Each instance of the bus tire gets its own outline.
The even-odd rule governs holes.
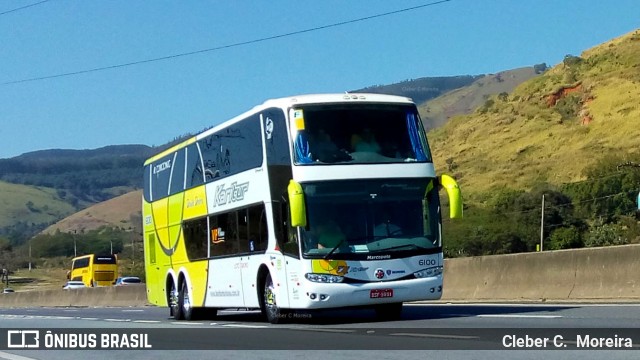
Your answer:
[[[176,320],[183,320],[179,318],[178,317],[178,294],[173,281],[170,281],[168,296],[168,305],[169,309],[170,317],[172,317]]]
[[[398,303],[391,303],[376,305],[374,308],[376,312],[377,318],[384,321],[399,320],[401,319],[403,305],[402,301]]]
[[[276,324],[282,322],[286,317],[287,312],[282,309],[278,307],[275,292],[275,288],[270,273],[268,273],[264,283],[263,302],[263,313],[269,323]]]
[[[175,312],[175,316],[176,320],[185,320],[189,321],[193,319],[193,309],[190,295],[188,291],[188,287],[186,281],[182,281],[178,295],[178,302],[177,307]]]

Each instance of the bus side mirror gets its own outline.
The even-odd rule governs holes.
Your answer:
[[[440,185],[446,189],[448,196],[449,200],[450,214],[450,218],[462,218],[463,214],[462,199],[460,188],[454,178],[445,174],[439,175],[439,181]]]
[[[290,210],[291,222],[291,226],[296,227],[298,226],[305,227],[307,222],[306,215],[306,209],[304,195],[302,188],[300,184],[292,180],[291,179],[288,188],[289,205]]]

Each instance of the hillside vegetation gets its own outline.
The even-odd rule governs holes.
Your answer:
[[[33,234],[37,232],[42,228],[56,222],[74,212],[74,207],[63,199],[59,197],[55,190],[48,188],[15,184],[0,181],[0,220],[0,228],[4,228],[4,233],[9,237],[26,232]]]
[[[503,96],[513,91],[515,87],[545,71],[547,67],[544,63],[528,67],[504,71],[479,77],[471,84],[450,91],[433,99],[422,102],[418,102],[418,109],[427,130],[439,127],[445,124],[451,116],[469,114],[485,103],[488,98],[494,95],[503,94]]]
[[[466,200],[465,221],[447,223],[444,227],[448,241],[445,251],[448,256],[475,255],[533,251],[540,245],[545,249],[555,249],[623,244],[640,242],[640,229],[636,201],[640,187],[640,127],[640,106],[637,101],[640,96],[640,30],[626,35],[586,51],[579,56],[567,55],[562,63],[519,86],[511,93],[491,97],[471,115],[454,117],[444,126],[430,132],[429,137],[436,165],[440,170],[454,175],[461,185]]]
[[[141,213],[142,191],[136,190],[92,206],[75,213],[48,227],[41,233],[52,235],[57,232],[68,233],[74,232],[79,234],[104,227],[119,228],[126,231],[130,231],[137,234],[141,233],[142,220]]]
[[[112,146],[91,150],[48,150],[32,152],[9,159],[0,159],[0,180],[18,184],[31,185],[56,189],[60,198],[64,199],[79,210],[89,204],[106,200],[112,197],[141,187],[143,161],[154,152],[153,148],[142,145],[125,145],[123,146]]]
[[[15,245],[23,243],[31,237],[57,221],[89,206],[138,189],[142,188],[142,164],[149,156],[170,146],[182,138],[178,137],[171,142],[155,149],[145,145],[125,145],[111,146],[90,150],[45,150],[32,152],[8,159],[0,159],[0,205],[0,237],[9,238],[11,243]]]
[[[637,101],[640,96],[640,32],[636,31],[587,51],[580,56],[567,55],[563,62],[541,75],[520,85],[511,93],[491,97],[471,115],[452,118],[446,125],[430,132],[429,137],[438,168],[453,173],[464,187],[466,196],[472,200],[496,188],[530,189],[539,183],[562,184],[586,179],[584,170],[595,164],[606,155],[616,155],[623,159],[631,159],[637,155],[640,142],[640,106]]]

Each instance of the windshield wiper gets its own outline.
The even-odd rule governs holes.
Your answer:
[[[330,256],[345,242],[346,238],[346,237],[341,240],[340,241],[330,252],[325,255],[323,259],[326,260],[327,260],[329,256]]]

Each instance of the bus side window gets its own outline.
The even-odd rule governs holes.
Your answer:
[[[266,219],[265,205],[262,202],[261,204],[252,206],[248,209],[249,233],[248,244],[249,252],[265,251],[268,243],[268,229]]]
[[[298,258],[299,258],[298,236],[295,229],[289,226],[289,207],[286,201],[278,202],[274,201],[273,205],[274,215],[275,233],[277,237],[277,244],[284,254]]]
[[[200,218],[200,219],[184,221],[183,226],[184,240],[188,258],[191,260],[207,258],[207,218]]]
[[[250,246],[249,242],[251,241],[249,225],[250,223],[249,217],[247,209],[237,210],[238,226],[238,236],[239,240],[238,244],[238,249],[237,253],[245,253],[250,252]]]

